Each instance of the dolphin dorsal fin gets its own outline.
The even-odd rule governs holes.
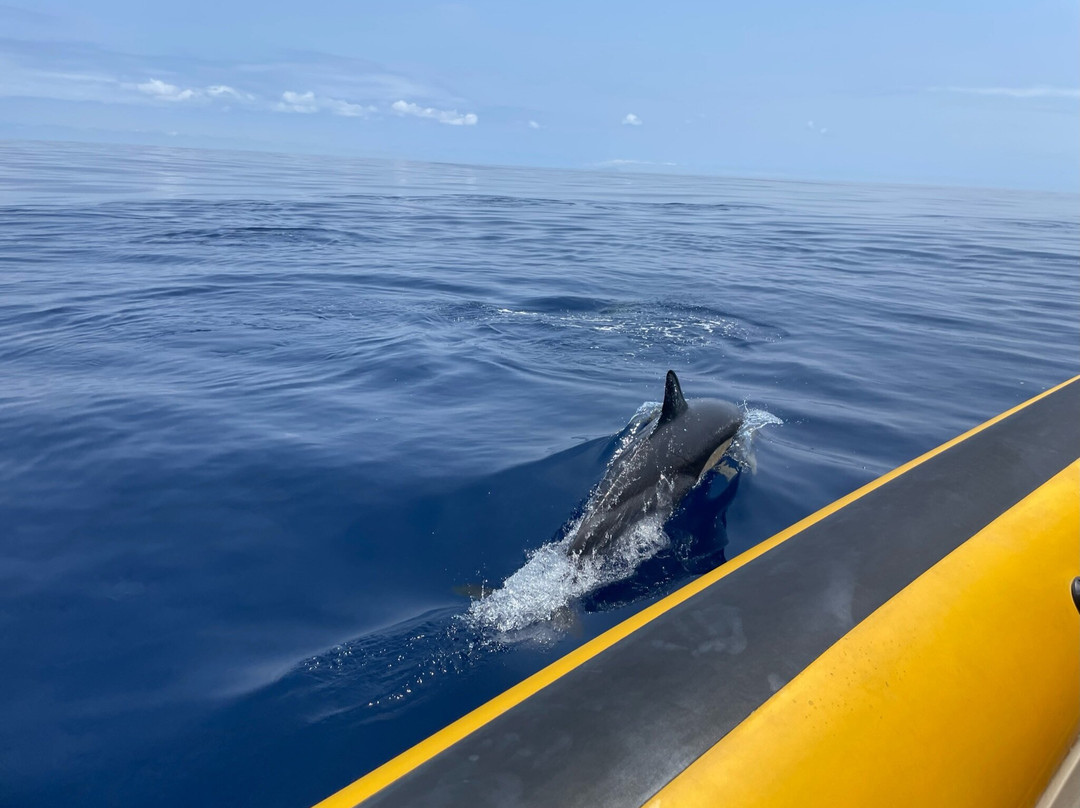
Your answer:
[[[669,370],[666,377],[664,401],[658,425],[663,425],[688,409],[688,405],[684,399],[679,381],[674,371]]]

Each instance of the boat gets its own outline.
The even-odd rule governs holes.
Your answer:
[[[656,602],[321,802],[317,808],[408,806],[650,806],[1034,806],[1054,808],[1080,805],[1080,616],[1073,592],[1080,569],[1080,375],[1025,402],[849,494]]]

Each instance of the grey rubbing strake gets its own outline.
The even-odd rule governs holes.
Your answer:
[[[582,520],[570,544],[571,553],[580,556],[604,551],[636,520],[657,512],[671,514],[685,496],[725,454],[743,421],[743,414],[733,403],[712,399],[684,399],[676,373],[668,370],[663,406],[651,429],[647,425],[612,461],[607,472],[588,502]]]

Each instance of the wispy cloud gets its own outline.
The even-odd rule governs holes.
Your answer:
[[[323,113],[348,118],[368,118],[381,112],[434,120],[447,125],[470,126],[479,123],[476,113],[461,113],[454,109],[444,109],[398,100],[391,104],[366,103],[311,90],[301,92],[293,90],[273,91],[262,95],[224,83],[197,85],[191,82],[175,83],[153,75],[131,80],[101,72],[87,72],[30,68],[7,62],[12,69],[0,72],[0,96],[34,97],[76,101],[94,101],[107,104],[216,105],[226,108],[235,104],[254,111],[307,114]],[[5,66],[4,61],[0,52],[0,67]]]
[[[227,99],[250,102],[257,100],[253,94],[239,91],[227,85],[213,85],[206,88],[205,93],[213,98]]]
[[[251,103],[257,101],[257,97],[250,93],[240,91],[228,85],[217,84],[199,88],[183,88],[156,78],[150,78],[148,81],[132,84],[119,83],[125,87],[132,87],[140,93],[153,99],[171,102],[202,101],[215,101]]]
[[[28,68],[4,59],[0,53],[0,97],[22,97],[43,98],[64,101],[93,102],[109,104],[142,104],[225,103],[254,102],[256,97],[223,84],[216,84],[203,87],[177,85],[154,76],[134,78],[130,80],[100,70],[56,69]]]
[[[329,111],[333,114],[345,117],[365,117],[371,113],[377,112],[377,108],[373,105],[366,105],[353,103],[339,99],[327,99],[326,106]]]
[[[638,126],[642,125],[642,121],[639,116],[633,113],[628,113],[622,120],[622,125]]]
[[[174,105],[181,107],[212,104],[238,106],[269,112],[319,112],[346,117],[365,117],[378,111],[432,118],[455,125],[473,125],[478,121],[475,113],[456,113],[467,101],[442,86],[435,77],[416,77],[399,74],[375,62],[312,52],[289,52],[277,60],[252,63],[157,56],[150,65],[147,57],[114,51],[88,43],[0,38],[0,97],[29,97],[100,103]],[[394,101],[405,98],[414,100],[404,112],[389,109]],[[305,92],[292,90],[299,85]]]
[[[533,120],[529,120],[527,124],[529,128],[533,130],[537,130],[541,129],[541,125],[537,121]]]
[[[378,110],[375,106],[354,103],[341,99],[317,96],[313,91],[299,93],[292,91],[284,91],[281,96],[281,100],[274,105],[275,111],[311,114],[323,111],[345,117],[365,117]]]
[[[435,106],[443,107],[464,103],[464,100],[439,87],[437,82],[399,74],[371,61],[319,53],[302,52],[286,54],[282,59],[270,62],[244,63],[233,66],[237,82],[253,86],[269,94],[272,88],[301,85],[324,97],[352,99],[369,103],[387,105],[400,98],[419,99]]]
[[[398,100],[391,105],[391,109],[399,115],[432,119],[444,124],[472,126],[478,124],[478,116],[473,113],[460,113],[456,110],[442,110],[430,107],[422,107],[414,103]]]
[[[1080,99],[1080,88],[1071,88],[1040,86],[1032,87],[935,87],[930,90],[934,92],[942,92],[989,96],[997,96],[1017,98],[1053,98]]]
[[[822,127],[815,124],[816,123],[812,120],[806,122],[806,128],[811,131],[819,135],[826,135],[829,131],[826,127]]]
[[[154,98],[171,101],[189,101],[199,97],[200,93],[196,90],[190,88],[184,89],[152,77],[149,81],[134,85],[138,91]]]

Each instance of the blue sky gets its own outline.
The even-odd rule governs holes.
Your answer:
[[[0,136],[294,151],[457,162],[823,179],[938,183],[1080,191],[1080,3],[1070,0],[872,3],[860,2],[561,2],[339,2],[90,0],[82,2],[35,0],[34,5],[0,4]]]

